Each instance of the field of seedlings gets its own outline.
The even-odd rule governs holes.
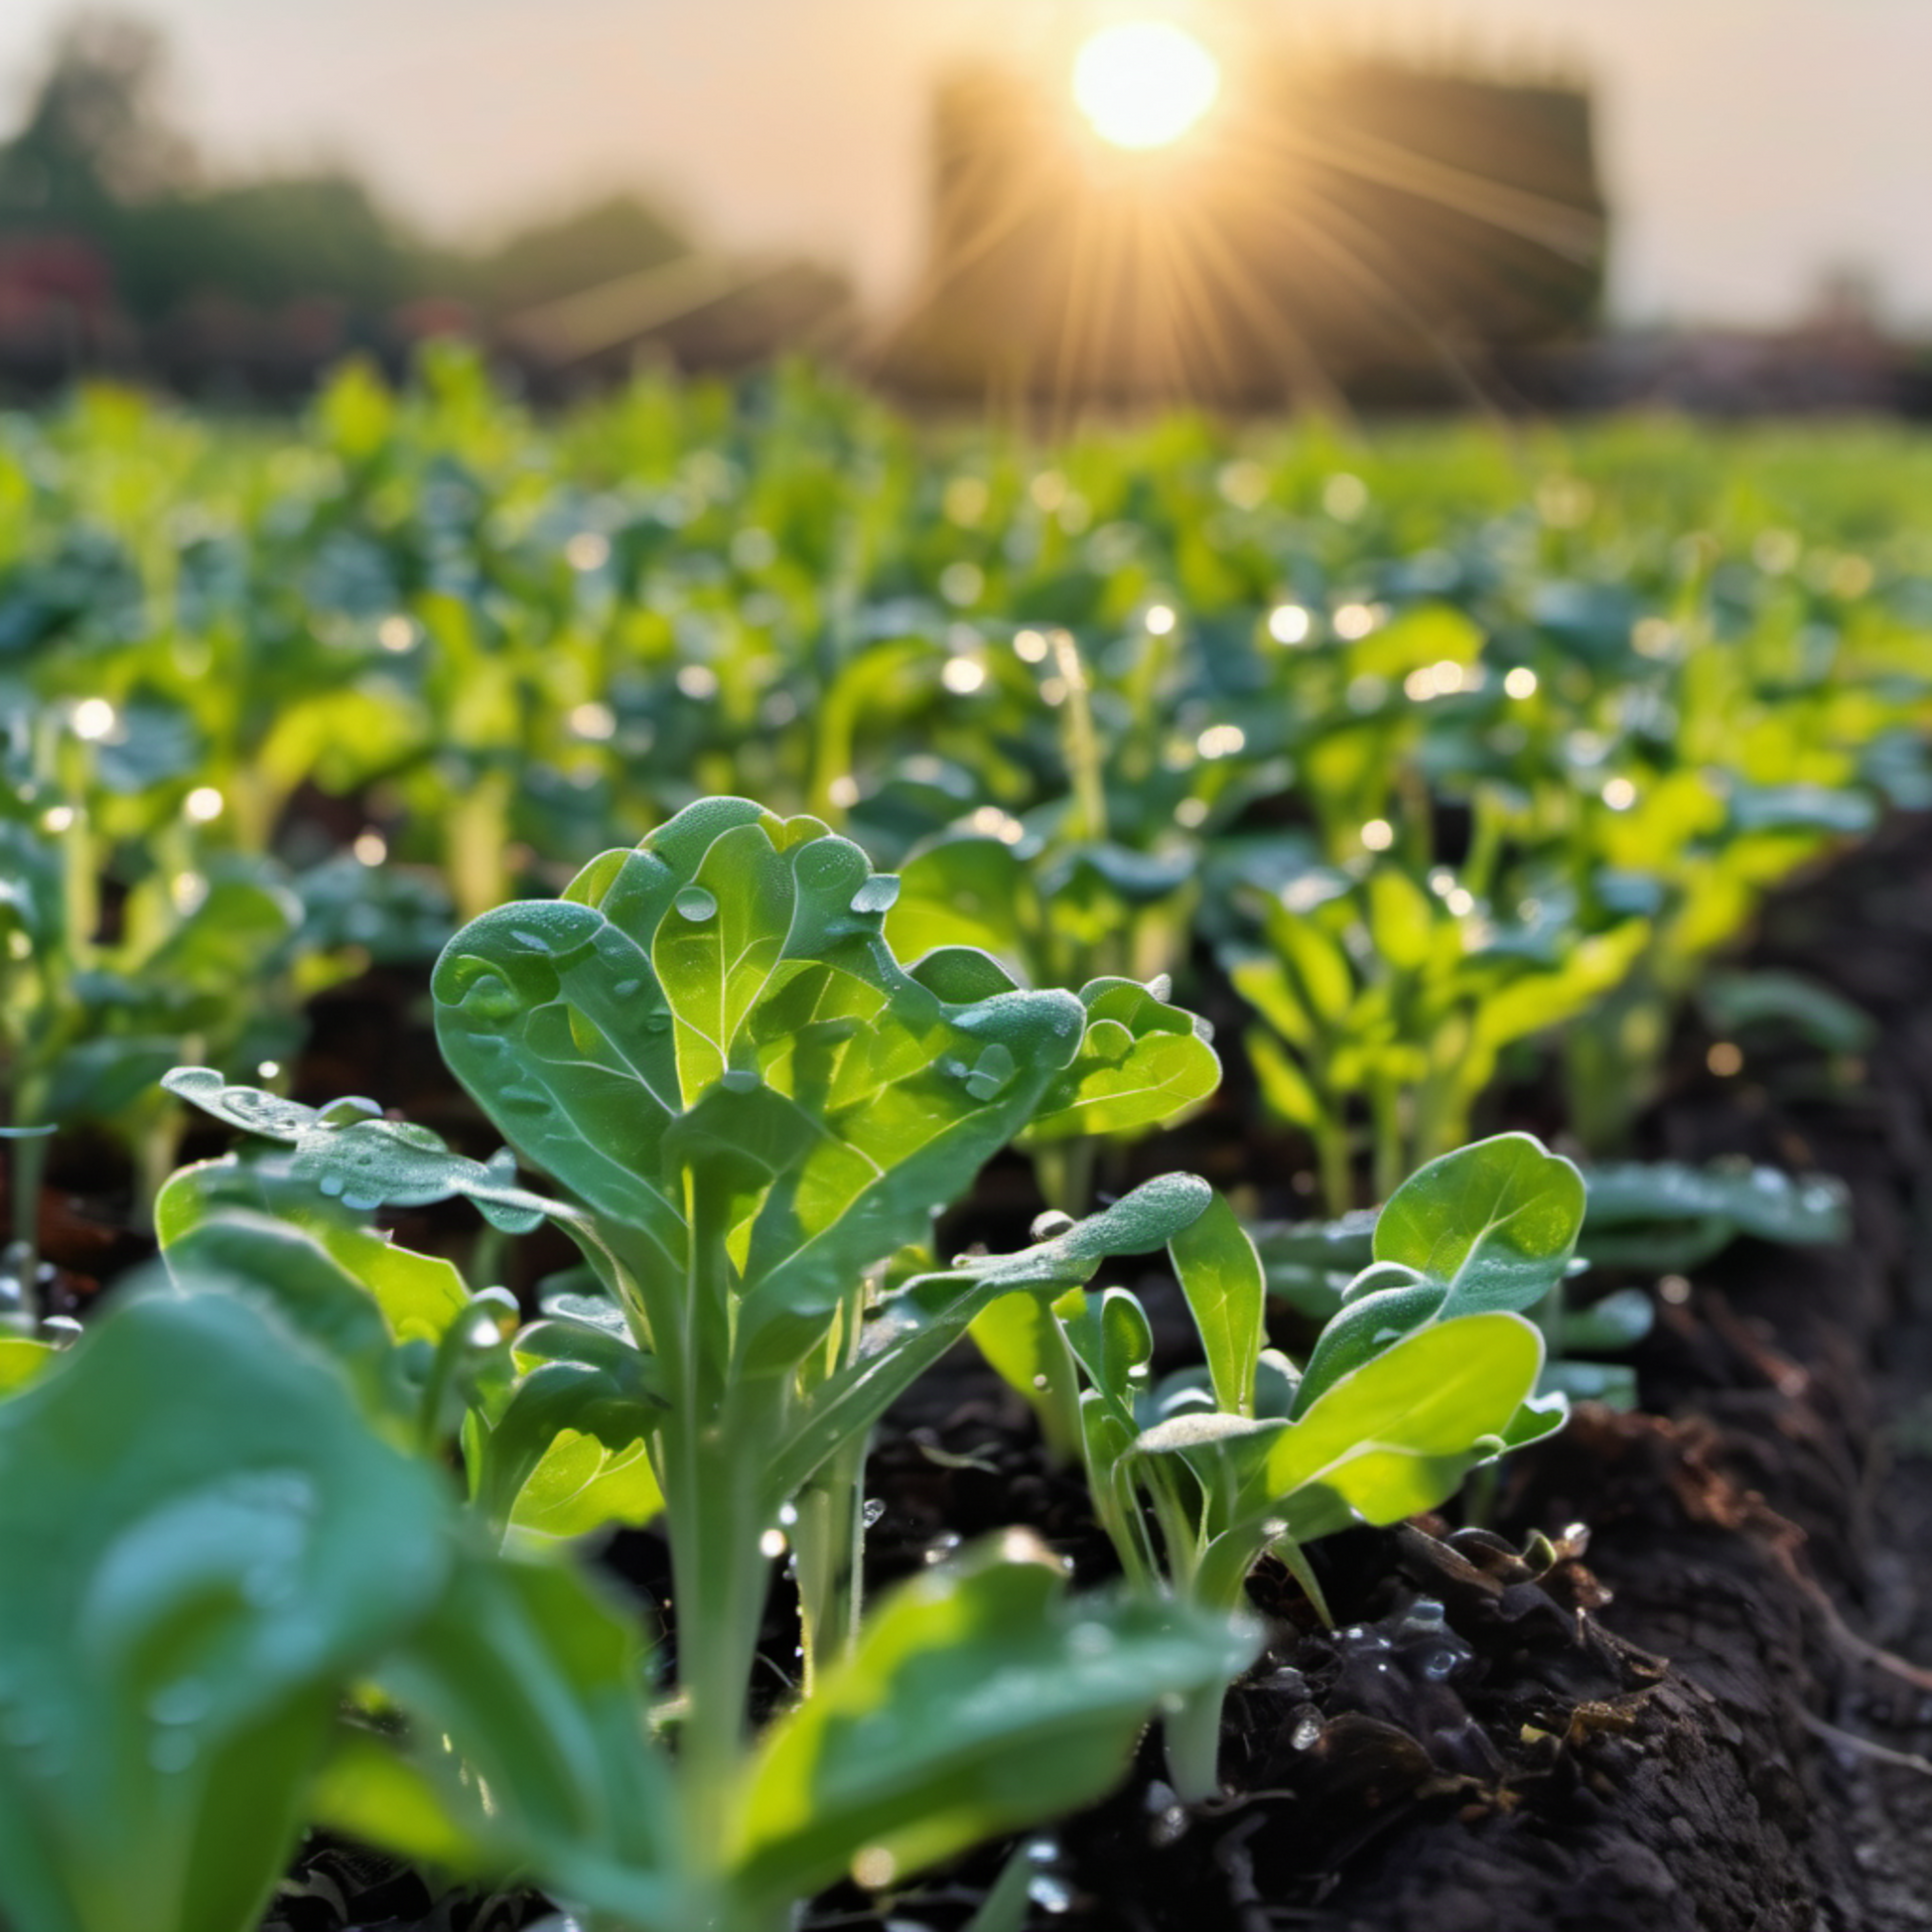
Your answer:
[[[1716,430],[1684,425],[1097,428],[1062,444],[913,421],[800,366],[731,387],[659,380],[539,420],[447,347],[399,394],[351,366],[297,421],[217,420],[104,388],[0,424],[0,1916],[5,1932],[1276,1932],[1922,1927],[1931,1876],[1932,1394],[1932,444],[1880,426]]]

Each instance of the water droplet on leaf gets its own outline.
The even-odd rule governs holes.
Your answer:
[[[673,901],[676,910],[685,919],[695,923],[710,919],[719,910],[716,897],[705,889],[693,886],[680,889]]]

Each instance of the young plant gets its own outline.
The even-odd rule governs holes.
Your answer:
[[[1381,865],[1354,888],[1335,875],[1331,892],[1295,906],[1272,895],[1256,902],[1264,944],[1229,948],[1229,976],[1261,1020],[1245,1039],[1269,1111],[1310,1135],[1325,1207],[1336,1216],[1354,1206],[1357,1117],[1366,1116],[1374,1191],[1385,1199],[1406,1174],[1464,1141],[1474,1106],[1494,1078],[1500,1054],[1514,1042],[1559,1027],[1600,1004],[1628,972],[1647,935],[1640,919],[1593,937],[1570,930],[1545,957],[1492,931],[1468,903],[1456,908],[1392,865]]]
[[[1127,1290],[1073,1291],[1050,1302],[1050,1336],[1079,1366],[1084,1459],[1097,1513],[1137,1587],[1226,1616],[1239,1611],[1249,1571],[1269,1551],[1290,1567],[1324,1619],[1327,1611],[1304,1546],[1354,1523],[1389,1524],[1447,1501],[1471,1469],[1559,1428],[1568,1410],[1563,1395],[1536,1396],[1545,1356],[1542,1333],[1520,1313],[1545,1298],[1567,1269],[1583,1213],[1578,1171],[1523,1135],[1503,1135],[1436,1161],[1398,1189],[1377,1220],[1372,1263],[1353,1282],[1302,1370],[1265,1344],[1265,1277],[1257,1250],[1223,1199],[1170,1239],[1169,1248],[1206,1359],[1151,1388],[1152,1329],[1142,1306]],[[1223,1690],[1217,1685],[1167,1719],[1169,1764],[1177,1793],[1193,1801],[1214,1795]]]
[[[644,1436],[671,1545],[680,1638],[680,1780],[702,1838],[716,1837],[741,1767],[748,1683],[772,1561],[789,1544],[803,1596],[808,1685],[855,1640],[865,1440],[886,1407],[1000,1294],[1083,1283],[1107,1255],[1153,1249],[1199,1212],[1207,1190],[1186,1175],[1153,1183],[1025,1255],[912,1278],[874,1309],[884,1262],[929,1239],[933,1216],[968,1185],[981,1164],[1035,1120],[1076,1111],[1113,1079],[1120,1023],[1063,992],[1023,992],[986,954],[949,947],[902,968],[881,930],[895,882],[875,877],[862,851],[810,819],[779,820],[744,799],[714,799],[687,809],[632,851],[606,854],[559,900],[504,906],[453,938],[434,972],[438,1031],[447,1058],[519,1155],[568,1193],[532,1194],[502,1166],[461,1161],[423,1131],[375,1119],[366,1102],[312,1113],[186,1070],[172,1084],[241,1124],[292,1143],[286,1174],[359,1210],[464,1192],[503,1227],[548,1215],[577,1240],[604,1294],[561,1314],[559,1334],[608,1358],[616,1328],[638,1357],[627,1424]]]
[[[698,1832],[687,1767],[663,1748],[664,1716],[641,1634],[567,1565],[499,1556],[451,1494],[441,1469],[386,1438],[391,1418],[344,1306],[291,1278],[289,1250],[218,1241],[220,1212],[177,1246],[173,1288],[129,1286],[93,1331],[28,1388],[0,1401],[0,1538],[11,1580],[0,1605],[0,1912],[17,1932],[250,1932],[306,1823],[320,1823],[457,1874],[531,1881],[607,1932],[782,1932],[802,1897],[848,1872],[879,1889],[973,1842],[1095,1798],[1114,1779],[1156,1700],[1194,1692],[1252,1655],[1252,1633],[1139,1602],[1065,1596],[1063,1569],[1025,1535],[971,1551],[884,1603],[851,1656],[739,1762],[713,1837]]]

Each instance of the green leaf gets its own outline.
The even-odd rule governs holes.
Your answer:
[[[15,1393],[38,1379],[59,1357],[60,1351],[50,1344],[24,1337],[0,1334],[0,1399]]]
[[[1064,1387],[1071,1379],[1066,1364],[1066,1343],[1042,1295],[1018,1291],[1000,1296],[978,1311],[967,1330],[986,1361],[1033,1409],[1051,1453],[1064,1462],[1079,1453],[1077,1388]]]
[[[1424,1326],[1334,1382],[1311,1407],[1275,1437],[1265,1475],[1290,1537],[1302,1543],[1359,1522],[1387,1525],[1441,1504],[1454,1492],[1466,1470],[1495,1452],[1538,1383],[1544,1357],[1542,1337],[1531,1324],[1513,1313],[1480,1313]]]
[[[765,1369],[800,1360],[872,1264],[928,1234],[931,1218],[1034,1114],[1046,1083],[1077,1052],[1084,1012],[1069,994],[1007,992],[952,1005],[902,971],[883,937],[891,882],[874,877],[862,851],[810,819],[778,820],[747,800],[712,799],[686,809],[630,853],[607,854],[584,871],[563,902],[511,904],[475,921],[452,940],[435,972],[438,1033],[448,1061],[525,1159],[572,1190],[604,1224],[641,1236],[641,1292],[685,1276],[695,1211],[730,1254],[741,1365]]]
[[[1585,1209],[1584,1179],[1575,1166],[1525,1134],[1502,1134],[1448,1155],[1422,1168],[1392,1195],[1375,1224],[1374,1259],[1401,1265],[1447,1290],[1440,1318],[1527,1308],[1561,1280],[1574,1249]]]
[[[1252,1415],[1256,1364],[1265,1341],[1265,1281],[1258,1251],[1225,1199],[1217,1194],[1198,1218],[1173,1238],[1171,1249],[1175,1271],[1202,1339],[1218,1407],[1234,1415]]]
[[[373,1299],[397,1343],[419,1338],[438,1342],[473,1301],[461,1274],[450,1262],[398,1246],[388,1234],[362,1224],[352,1211],[324,1196],[305,1179],[295,1178],[291,1157],[266,1150],[200,1163],[177,1172],[163,1187],[156,1203],[156,1230],[164,1251],[214,1216],[239,1212],[242,1216],[270,1214],[292,1225],[318,1245]]]
[[[1123,978],[1091,981],[1079,995],[1088,1017],[1076,1060],[1050,1082],[1022,1144],[1032,1146],[1088,1134],[1133,1134],[1168,1124],[1215,1091],[1222,1071],[1203,1021],[1157,998],[1146,986]]]
[[[381,1118],[375,1103],[352,1096],[320,1111],[260,1090],[227,1083],[216,1070],[204,1067],[178,1067],[164,1076],[162,1085],[233,1127],[295,1148],[288,1173],[351,1209],[370,1211],[385,1206],[422,1206],[463,1194],[494,1225],[510,1232],[529,1232],[554,1204],[514,1183],[513,1169],[499,1163],[483,1163],[455,1154],[429,1129]]]
[[[648,1455],[648,1438],[641,1436],[615,1451],[598,1434],[565,1427],[552,1440],[519,1490],[508,1521],[513,1529],[560,1540],[580,1537],[615,1525],[640,1527],[654,1520],[663,1508],[663,1497]]]
[[[1710,1222],[1723,1223],[1723,1240],[1741,1233],[1760,1239],[1799,1245],[1825,1245],[1850,1239],[1849,1194],[1842,1181],[1823,1175],[1794,1176],[1770,1168],[1722,1163],[1702,1168],[1672,1162],[1597,1165],[1587,1172],[1587,1202],[1583,1244],[1591,1261],[1609,1265],[1618,1258],[1610,1245],[1637,1235],[1666,1237],[1673,1223],[1695,1230]]]
[[[388,1812],[362,1799],[351,1780],[333,1775],[320,1792],[322,1818],[406,1857],[428,1860],[465,1846],[471,1869],[499,1876],[526,1869],[585,1909],[654,1932],[678,1932],[679,1879],[687,1862],[669,1763],[646,1735],[646,1664],[632,1620],[567,1568],[471,1557],[461,1565],[432,1617],[377,1672],[379,1686],[414,1720],[407,1735],[387,1747],[405,1765],[408,1802]]]
[[[1034,890],[1026,863],[1011,846],[993,837],[947,837],[911,855],[899,873],[900,892],[887,918],[886,933],[899,956],[913,959],[939,948],[980,948],[1024,970],[1032,950],[1022,926],[1023,911],[1036,914]]]
[[[164,1246],[163,1259],[170,1276],[185,1294],[215,1292],[238,1297],[274,1314],[339,1365],[354,1385],[365,1416],[400,1418],[399,1390],[391,1377],[393,1338],[380,1311],[355,1279],[305,1229],[267,1215],[229,1207],[199,1220]]]
[[[0,1406],[0,1548],[33,1554],[0,1594],[0,1671],[8,1717],[0,1731],[0,1907],[19,1932],[213,1932],[255,1924],[296,1841],[303,1782],[323,1753],[341,1687],[431,1611],[449,1575],[448,1511],[437,1472],[390,1449],[368,1432],[339,1379],[254,1309],[226,1294],[123,1305],[86,1335],[59,1371]]]
[[[488,1430],[477,1473],[478,1503],[491,1522],[502,1526],[522,1518],[523,1525],[555,1536],[582,1533],[563,1524],[580,1522],[585,1529],[599,1527],[599,1520],[584,1521],[602,1501],[614,1505],[621,1514],[601,1520],[634,1520],[623,1511],[644,1510],[634,1521],[647,1520],[663,1500],[642,1454],[665,1406],[653,1389],[650,1358],[620,1346],[612,1352],[628,1356],[628,1361],[552,1359],[541,1362],[520,1378],[509,1400]],[[608,1483],[600,1498],[586,1498],[582,1492],[596,1483]],[[538,1484],[536,1494],[524,1500],[531,1484]],[[600,1453],[571,1444],[590,1443]]]
[[[774,1507],[795,1492],[839,1447],[874,1426],[893,1401],[951,1346],[985,1308],[1001,1297],[1021,1290],[1056,1295],[1083,1286],[1106,1258],[1156,1251],[1198,1216],[1213,1197],[1209,1184],[1192,1174],[1167,1174],[1145,1183],[1109,1207],[1015,1255],[962,1257],[951,1270],[910,1276],[890,1295],[862,1337],[858,1359],[829,1379],[803,1404],[800,1425],[766,1476]]]
[[[1856,1056],[1869,1051],[1878,1033],[1875,1021],[1863,1009],[1815,979],[1791,971],[1760,970],[1707,973],[1699,981],[1697,998],[1711,1028],[1722,1036],[1733,1036],[1754,1029],[1788,1029],[1807,1042],[1829,1052]]]
[[[1239,1672],[1255,1654],[1255,1638],[1246,1627],[1154,1601],[1067,1597],[1062,1568],[1032,1538],[1018,1532],[901,1587],[870,1619],[855,1654],[768,1734],[756,1755],[733,1857],[741,1890],[752,1900],[776,1901],[816,1889],[849,1872],[876,1889],[980,1840],[1089,1804],[1119,1778],[1135,1738],[1162,1698],[1201,1690]]]

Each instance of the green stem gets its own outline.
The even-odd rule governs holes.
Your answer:
[[[1098,1141],[1089,1135],[1064,1141],[1047,1143],[1036,1150],[1034,1157],[1035,1174],[1043,1197],[1049,1206],[1077,1218],[1087,1213],[1092,1196]]]
[[[39,1233],[40,1199],[48,1156],[49,1136],[27,1133],[8,1139],[11,1223],[10,1257],[18,1266],[25,1313],[38,1315],[37,1281],[39,1266]]]
[[[819,1672],[848,1655],[857,1638],[860,1619],[864,1532],[863,1475],[870,1434],[845,1445],[831,1457],[796,1500],[796,1520],[791,1529],[800,1606],[803,1674],[802,1693],[809,1698]]]
[[[1407,1163],[1402,1120],[1402,1091],[1398,1082],[1390,1076],[1378,1075],[1372,1083],[1370,1096],[1373,1126],[1373,1179],[1376,1199],[1386,1201],[1406,1177]]]
[[[1071,633],[1061,628],[1052,633],[1055,670],[1066,690],[1061,709],[1061,742],[1076,808],[1076,822],[1067,828],[1071,839],[1098,842],[1109,836],[1101,751],[1093,722],[1086,669]]]
[[[1326,1211],[1331,1218],[1340,1218],[1354,1206],[1354,1185],[1347,1127],[1338,1108],[1325,1110],[1321,1122],[1311,1130],[1317,1164],[1321,1194]]]
[[[765,1598],[766,1561],[759,1545],[765,1526],[758,1521],[756,1472],[756,1449],[732,1432],[681,1412],[668,1434],[665,1476],[672,1559],[679,1686],[684,1708],[680,1729],[679,1778],[691,1844],[714,1856],[727,1844],[745,1743],[748,1696]]]
[[[1181,1695],[1175,1708],[1170,1709],[1163,1718],[1163,1741],[1170,1782],[1182,1803],[1196,1804],[1210,1801],[1220,1795],[1219,1756],[1224,1705],[1228,1686],[1218,1681]]]

